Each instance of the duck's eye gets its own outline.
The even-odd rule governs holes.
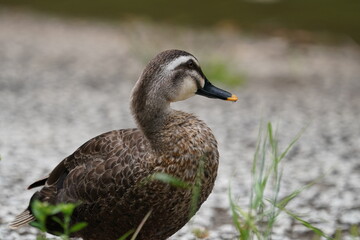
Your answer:
[[[188,68],[193,69],[195,66],[194,62],[191,60],[187,62],[187,64]]]

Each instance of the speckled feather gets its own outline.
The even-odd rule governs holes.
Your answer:
[[[157,180],[149,180],[150,175],[161,172],[169,174],[194,185],[199,168],[200,161],[204,161],[204,169],[201,183],[201,196],[199,200],[199,207],[211,192],[216,176],[218,161],[217,143],[209,128],[201,121],[192,115],[177,111],[160,134],[163,139],[170,143],[173,151],[164,153],[158,153],[152,150],[148,141],[138,129],[128,129],[108,132],[90,140],[59,164],[61,171],[55,171],[51,174],[45,187],[40,192],[41,198],[51,203],[68,202],[81,202],[74,215],[73,222],[84,221],[89,222],[89,228],[77,234],[85,239],[116,239],[128,231],[137,227],[147,212],[153,208],[152,214],[141,231],[137,239],[165,239],[170,236],[185,224],[191,216],[190,207],[192,194],[191,189],[178,188]],[[95,231],[88,230],[96,227]]]

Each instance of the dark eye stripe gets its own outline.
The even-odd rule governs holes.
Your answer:
[[[205,77],[200,67],[192,60],[189,60],[177,66],[174,70],[183,70],[185,71],[180,71],[176,72],[174,79],[179,79],[185,76],[186,74],[185,70],[195,70],[201,77],[205,79]],[[202,88],[200,81],[195,77],[190,75],[190,76],[194,81],[198,89]],[[188,64],[189,64],[190,61],[192,61],[193,65],[193,68],[189,68]]]
[[[174,69],[174,70],[183,69],[189,69],[199,71],[197,72],[201,73],[200,67],[191,59],[190,60],[186,62],[181,64]]]
[[[188,70],[194,70],[204,79],[206,78],[200,67],[194,60],[191,59],[177,66],[174,70],[184,70],[176,73],[178,76],[174,79],[178,79],[179,76],[180,78],[179,74],[182,75],[186,74],[185,71]],[[196,78],[192,76],[191,76],[195,82],[198,88],[198,89],[202,88],[200,81]],[[191,62],[192,66],[190,68],[189,65]]]

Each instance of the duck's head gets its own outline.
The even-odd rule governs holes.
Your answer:
[[[133,93],[133,99],[136,94],[138,103],[147,105],[150,102],[139,103],[141,98],[143,102],[146,99],[152,102],[150,99],[155,99],[169,103],[184,100],[197,94],[211,98],[216,98],[229,101],[236,101],[237,97],[234,95],[211,84],[202,71],[198,60],[191,54],[187,52],[179,50],[167,50],[159,54],[149,62],[135,87]]]

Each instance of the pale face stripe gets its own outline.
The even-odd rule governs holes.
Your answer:
[[[194,57],[190,56],[181,56],[168,63],[166,67],[164,68],[168,71],[171,71],[175,69],[178,66],[186,62],[191,59],[198,65],[200,64],[198,62]]]
[[[184,78],[181,86],[176,97],[176,98],[173,99],[173,102],[180,101],[184,100],[193,96],[194,96],[197,90],[197,86],[194,80],[190,77],[185,77],[187,78]]]

